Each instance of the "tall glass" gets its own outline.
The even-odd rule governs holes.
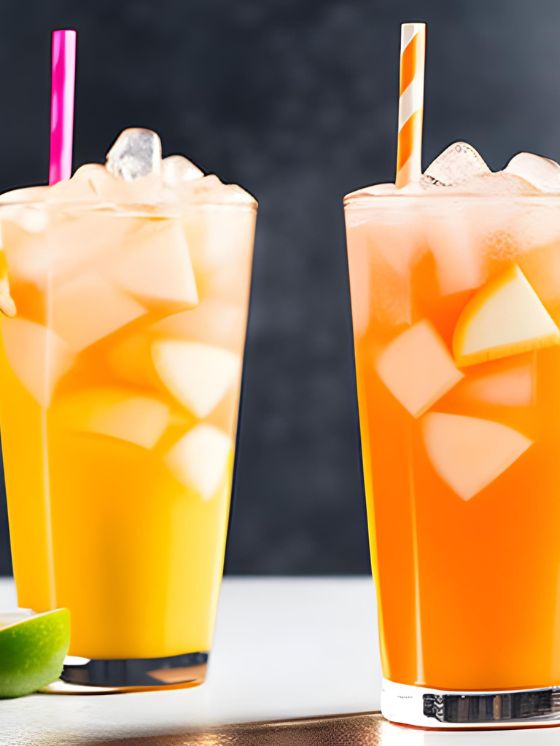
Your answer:
[[[222,572],[228,520],[240,386],[250,284],[256,204],[202,202],[173,208],[45,201],[1,206],[0,222],[18,316],[1,321],[1,425],[14,570],[19,604],[39,611],[68,606],[72,620],[72,642],[63,678],[74,683],[125,687],[132,686],[200,683],[204,680]]]
[[[372,562],[378,597],[380,638],[384,681],[381,710],[390,720],[428,727],[535,724],[559,717],[560,681],[560,331],[560,196],[437,193],[377,196],[369,191],[346,196],[345,209],[362,448]]]

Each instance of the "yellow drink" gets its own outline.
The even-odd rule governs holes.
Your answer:
[[[254,201],[235,187],[219,187],[207,176],[176,208],[111,206],[99,203],[37,202],[0,208],[0,217],[17,317],[2,320],[1,377],[1,424],[14,569],[20,605],[39,611],[65,606],[72,614],[71,655],[94,659],[148,659],[206,652],[210,650],[226,540],[256,212]],[[102,176],[112,188],[121,189],[115,178]]]

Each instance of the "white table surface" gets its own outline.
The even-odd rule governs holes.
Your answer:
[[[38,694],[15,700],[0,700],[0,746],[65,746],[109,739],[158,735],[195,727],[265,720],[278,720],[347,713],[370,712],[379,708],[380,667],[378,655],[373,584],[370,578],[322,579],[292,579],[272,578],[248,579],[228,578],[224,581],[208,679],[203,686],[191,689],[127,694],[83,695]],[[393,746],[549,746],[560,744],[560,728],[493,732],[425,732],[383,724],[381,743]],[[0,580],[0,609],[15,607],[15,591],[10,580]]]

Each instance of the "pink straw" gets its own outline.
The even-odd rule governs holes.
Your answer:
[[[76,46],[76,30],[55,30],[52,34],[52,73],[51,106],[50,153],[49,184],[54,184],[62,180],[70,178],[72,170],[72,156],[74,101]]]

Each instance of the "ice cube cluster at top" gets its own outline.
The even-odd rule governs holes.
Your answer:
[[[205,175],[203,171],[182,155],[173,155],[163,158],[160,137],[154,131],[138,128],[131,128],[123,131],[108,152],[106,164],[86,164],[77,169],[72,178],[49,187],[33,187],[15,190],[2,196],[1,201],[51,200],[90,201],[124,204],[180,204],[185,202],[221,204],[235,203],[256,204],[254,197],[237,185],[222,183],[216,175]]]
[[[458,142],[451,145],[438,156],[427,168],[418,183],[413,183],[398,189],[393,183],[379,184],[361,189],[348,195],[349,199],[367,196],[407,195],[448,193],[510,195],[517,194],[560,193],[560,164],[552,160],[535,154],[523,152],[513,157],[502,171],[492,172],[480,154],[470,144]]]

